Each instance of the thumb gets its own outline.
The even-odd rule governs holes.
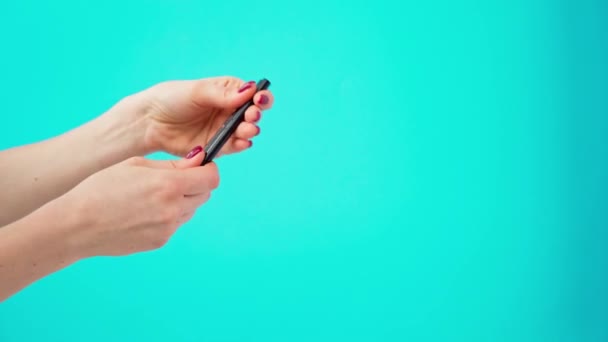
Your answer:
[[[245,103],[253,97],[255,93],[256,85],[254,81],[244,82],[243,80],[233,77],[217,77],[198,80],[193,82],[192,100],[194,104],[203,107],[236,108]]]
[[[201,166],[201,164],[205,156],[205,152],[201,146],[196,146],[183,158],[173,162],[173,167],[179,169],[184,169]]]
[[[136,165],[144,166],[159,169],[186,169],[194,167],[199,167],[202,163],[205,156],[205,152],[201,146],[195,146],[184,158],[177,160],[154,160],[143,158],[139,158],[133,159]]]

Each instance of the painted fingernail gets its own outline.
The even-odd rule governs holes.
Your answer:
[[[254,82],[252,81],[248,81],[250,82],[245,83],[239,88],[238,93],[241,93],[246,90],[250,88],[254,85]]]
[[[259,103],[263,105],[268,103],[269,99],[268,100],[268,96],[264,95],[261,95],[259,99]]]
[[[261,118],[261,112],[259,111],[257,111],[256,114],[254,121],[254,122],[258,122]]]
[[[256,136],[260,134],[261,130],[259,126],[256,126],[257,130],[257,133],[255,134]]]
[[[194,148],[187,154],[186,159],[190,159],[194,157],[202,151],[202,147],[201,146],[197,146]]]
[[[249,147],[247,148],[251,148],[253,144],[253,141],[250,140],[249,143]]]

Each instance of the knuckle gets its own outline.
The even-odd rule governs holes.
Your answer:
[[[152,240],[151,242],[152,248],[157,249],[164,247],[167,243],[169,239],[168,238],[166,235],[162,234],[156,234]]]
[[[208,192],[207,192],[198,196],[197,195],[196,201],[192,203],[193,208],[191,209],[196,210],[208,202],[211,196],[211,191],[210,191]]]
[[[207,176],[210,188],[215,189],[219,187],[220,182],[220,178],[219,173],[217,167],[213,162],[210,166],[209,171]]]
[[[244,82],[242,80],[236,77],[232,76],[225,75],[225,76],[218,77],[216,78],[214,83],[218,86],[222,87],[223,88],[228,88],[231,86],[235,86],[239,84],[240,82]]]
[[[199,80],[194,83],[192,88],[192,92],[190,94],[190,99],[192,103],[196,106],[200,107],[204,107],[208,105],[207,103],[207,96],[209,84],[208,80],[202,79],[204,80]]]
[[[217,173],[213,173],[210,180],[210,184],[212,189],[215,189],[219,187],[220,179],[219,174]]]
[[[144,250],[152,250],[161,248],[166,245],[169,240],[170,236],[169,234],[165,234],[164,230],[158,228],[151,229],[146,232],[144,240],[145,244]]]
[[[161,211],[160,217],[159,220],[161,224],[165,227],[172,227],[178,219],[179,217],[179,211],[174,208],[168,207]]]

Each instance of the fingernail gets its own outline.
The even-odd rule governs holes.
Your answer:
[[[254,82],[252,81],[248,81],[250,82],[245,83],[239,88],[238,93],[241,93],[246,90],[250,88],[254,85]]]
[[[250,140],[249,143],[249,147],[247,148],[251,148],[253,144],[253,141]]]
[[[256,112],[256,118],[255,116],[254,122],[258,122],[261,118],[261,112],[259,111]]]
[[[256,136],[260,134],[261,130],[259,126],[256,126],[257,130],[257,133],[255,134]]]
[[[197,146],[194,148],[187,154],[186,159],[190,159],[194,157],[202,151],[202,147],[201,146]]]
[[[267,96],[265,95],[261,95],[259,99],[259,103],[262,104],[267,104],[269,100]]]

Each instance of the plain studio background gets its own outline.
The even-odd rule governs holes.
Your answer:
[[[1,149],[52,137],[95,117],[124,96],[161,81],[231,74],[247,79],[270,78],[277,105],[265,115],[253,151],[219,160],[222,182],[211,201],[162,250],[128,257],[89,259],[41,281],[0,305],[0,341],[604,341],[608,340],[608,209],[607,201],[608,141],[608,9],[604,1],[349,1],[166,1],[81,2],[5,1],[0,5]]]

